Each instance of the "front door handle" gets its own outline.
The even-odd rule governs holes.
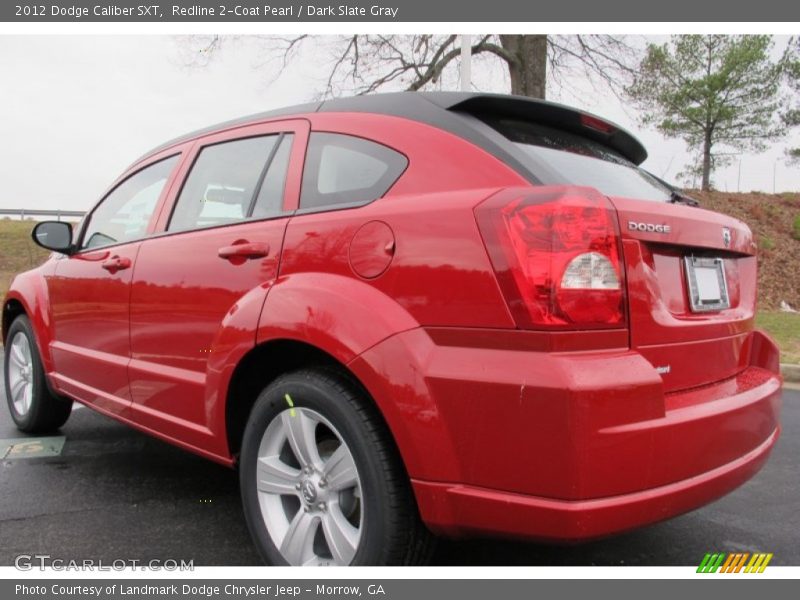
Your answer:
[[[237,240],[231,245],[219,248],[218,253],[219,257],[225,259],[238,262],[242,262],[245,260],[263,258],[268,256],[270,249],[268,244],[259,242],[249,242],[246,240]]]
[[[101,263],[101,267],[113,274],[114,274],[118,271],[130,268],[131,264],[131,260],[126,257],[122,257],[115,255]]]

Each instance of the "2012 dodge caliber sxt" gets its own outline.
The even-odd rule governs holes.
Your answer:
[[[120,177],[74,232],[67,223],[39,222],[33,240],[54,252],[44,265],[17,276],[3,304],[2,321],[8,406],[18,427],[25,432],[55,430],[67,420],[73,400],[211,460],[238,468],[245,515],[255,546],[270,564],[407,564],[425,561],[435,536],[497,535],[544,540],[584,540],[627,530],[689,511],[736,488],[760,469],[779,435],[780,374],[777,346],[754,326],[757,251],[749,228],[737,220],[707,210],[639,167],[647,152],[631,134],[598,117],[552,103],[509,96],[459,93],[402,93],[334,100],[263,114],[197,132],[153,150]]]

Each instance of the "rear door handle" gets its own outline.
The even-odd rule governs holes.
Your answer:
[[[244,260],[268,257],[270,249],[268,244],[259,242],[249,242],[245,240],[237,240],[231,245],[219,248],[218,255],[221,258],[231,260]]]
[[[130,268],[131,264],[131,260],[126,257],[122,257],[115,255],[101,263],[101,267],[113,274],[118,271]]]

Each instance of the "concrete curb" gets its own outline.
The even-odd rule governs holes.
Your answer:
[[[785,382],[800,383],[800,365],[794,364],[781,363],[780,368]]]

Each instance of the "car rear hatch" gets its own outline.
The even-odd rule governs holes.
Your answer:
[[[749,333],[752,329],[756,299],[756,265],[755,248],[749,228],[738,220],[713,212],[689,206],[611,197],[619,217],[626,274],[631,343],[661,374],[667,391],[696,387],[731,377],[747,366]]]

